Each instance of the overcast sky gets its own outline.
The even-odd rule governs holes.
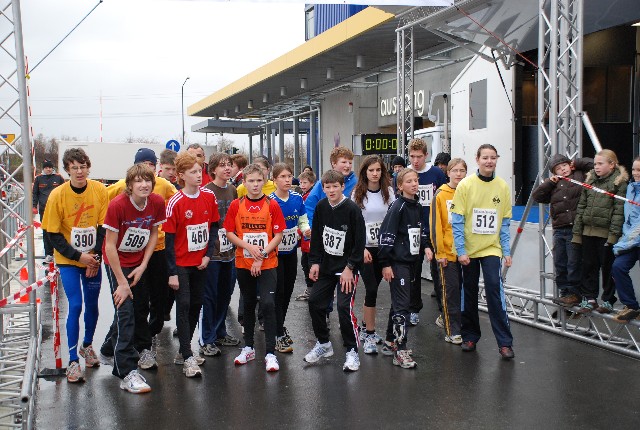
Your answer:
[[[164,0],[105,0],[69,38],[31,74],[30,85],[34,132],[52,137],[69,136],[83,140],[98,141],[100,136],[100,97],[102,93],[103,140],[121,142],[130,136],[153,138],[161,142],[181,136],[181,86],[186,77],[190,77],[185,86],[185,108],[224,86],[304,42],[304,5],[300,3],[230,3],[210,1]],[[98,0],[31,0],[22,2],[22,10],[25,52],[32,67],[89,12]],[[190,126],[205,119],[184,117],[189,142],[204,141],[203,135],[189,132]]]

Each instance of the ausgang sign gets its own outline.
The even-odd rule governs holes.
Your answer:
[[[382,117],[389,116],[397,114],[397,97],[390,98],[384,98],[380,100],[380,114]],[[420,90],[414,93],[414,110],[419,116],[423,116],[424,112],[424,90]],[[405,110],[410,112],[410,99],[409,94],[405,94]]]

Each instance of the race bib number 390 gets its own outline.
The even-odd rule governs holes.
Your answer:
[[[94,226],[85,228],[75,227],[72,228],[70,238],[72,247],[80,252],[87,252],[91,250],[95,247],[96,241],[96,229]]]
[[[186,232],[187,232],[188,252],[199,251],[206,248],[208,244],[209,236],[208,238],[209,230],[208,224],[207,222],[195,225],[188,225]]]
[[[262,232],[258,233],[243,233],[242,240],[250,244],[259,246],[264,250],[268,243],[268,236],[266,232]],[[243,249],[243,256],[246,258],[253,258],[247,249]]]
[[[498,234],[498,228],[497,209],[482,209],[474,208],[472,216],[472,233],[477,234]]]
[[[340,256],[344,256],[344,244],[346,237],[346,231],[341,231],[325,226],[323,230],[323,245],[325,252],[331,255]]]
[[[433,196],[433,188],[434,188],[433,184],[429,184],[425,185],[418,185],[418,191],[419,201],[422,206],[430,206]]]
[[[132,227],[129,227],[126,231],[120,244],[118,250],[122,252],[136,252],[140,251],[145,248],[149,240],[150,234],[150,230]]]

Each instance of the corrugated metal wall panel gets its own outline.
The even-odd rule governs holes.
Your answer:
[[[325,31],[359,12],[367,7],[363,5],[339,4],[316,4],[314,7],[315,29],[315,36]]]

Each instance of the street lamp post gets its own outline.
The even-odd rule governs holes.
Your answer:
[[[181,96],[182,104],[181,115],[182,113],[182,145],[186,144],[185,143],[185,133],[184,112],[184,86],[186,83],[190,78],[188,76],[183,83],[182,86]]]

